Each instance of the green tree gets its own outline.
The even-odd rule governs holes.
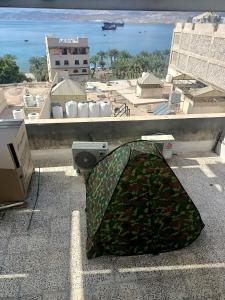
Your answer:
[[[96,70],[97,64],[99,61],[99,57],[96,55],[90,57],[90,62],[93,66],[93,70],[94,69],[91,76],[92,78],[94,75]]]
[[[114,77],[120,79],[126,79],[137,78],[141,76],[142,72],[152,72],[156,76],[160,78],[164,78],[166,76],[168,67],[169,59],[169,50],[158,50],[153,52],[143,51],[136,55],[132,55],[126,51],[120,51],[117,59],[113,62],[112,67]]]
[[[111,68],[113,63],[114,54],[112,50],[113,49],[109,49],[107,55],[108,53],[109,60],[110,58],[110,62]]]
[[[119,52],[118,57],[121,59],[128,59],[132,57],[132,56],[128,51],[124,50],[123,50]]]
[[[16,57],[9,54],[3,55],[5,56],[0,57],[0,84],[17,83],[22,82],[26,80],[28,80],[25,75],[19,71],[19,68],[16,63]]]
[[[102,51],[97,52],[96,54],[100,59],[102,61],[106,58],[107,54],[106,56],[106,52]]]
[[[29,68],[30,72],[34,74],[34,75],[38,82],[39,81],[47,81],[48,79],[47,59],[46,57],[47,56],[44,56],[40,57],[31,57],[29,60]]]
[[[144,57],[148,57],[149,56],[149,52],[144,50],[140,52],[139,55],[139,56]]]
[[[96,69],[98,61],[99,61],[99,57],[96,55],[92,56],[90,58],[90,63],[92,64],[94,69]]]
[[[106,62],[105,61],[100,59],[98,63],[99,65],[102,69],[103,71],[104,66],[105,68]]]

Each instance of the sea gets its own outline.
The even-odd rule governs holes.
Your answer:
[[[157,50],[170,49],[173,26],[172,24],[135,24],[129,23],[122,27],[118,27],[116,31],[102,31],[101,27],[103,23],[95,21],[86,22],[64,21],[55,21],[11,20],[0,20],[0,55],[9,54],[15,55],[16,59],[21,71],[25,72],[29,72],[29,58],[33,56],[45,56],[45,46],[44,39],[46,34],[62,38],[71,38],[80,36],[89,38],[90,56],[101,50],[105,51],[112,48],[116,48],[119,50],[127,50],[132,54],[136,54],[143,50],[151,52]],[[28,39],[28,43],[24,41]]]

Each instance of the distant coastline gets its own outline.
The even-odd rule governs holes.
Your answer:
[[[138,24],[142,23],[146,24],[151,23],[159,23],[172,24],[176,22],[182,21],[186,21],[188,17],[192,17],[199,13],[187,12],[154,12],[132,11],[107,11],[69,10],[61,10],[39,9],[9,9],[2,8],[0,11],[0,20],[13,21],[13,20],[42,21],[66,21],[70,22],[72,21],[83,22],[81,21],[87,22],[89,21],[94,22],[113,21],[122,20],[126,23],[134,23]]]

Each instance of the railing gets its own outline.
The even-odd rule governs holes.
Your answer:
[[[123,104],[115,114],[114,112],[114,117],[116,117],[120,116],[120,117],[125,115],[126,116],[130,116],[130,111],[129,107],[125,104]]]

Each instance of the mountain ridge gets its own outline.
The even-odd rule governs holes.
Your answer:
[[[40,9],[22,9],[0,8],[0,20],[26,20],[49,21],[53,20],[68,21],[113,21],[122,20],[127,23],[166,23],[185,22],[189,18],[194,16],[199,13],[187,12],[165,12],[126,11],[107,11],[85,10],[72,10]]]

